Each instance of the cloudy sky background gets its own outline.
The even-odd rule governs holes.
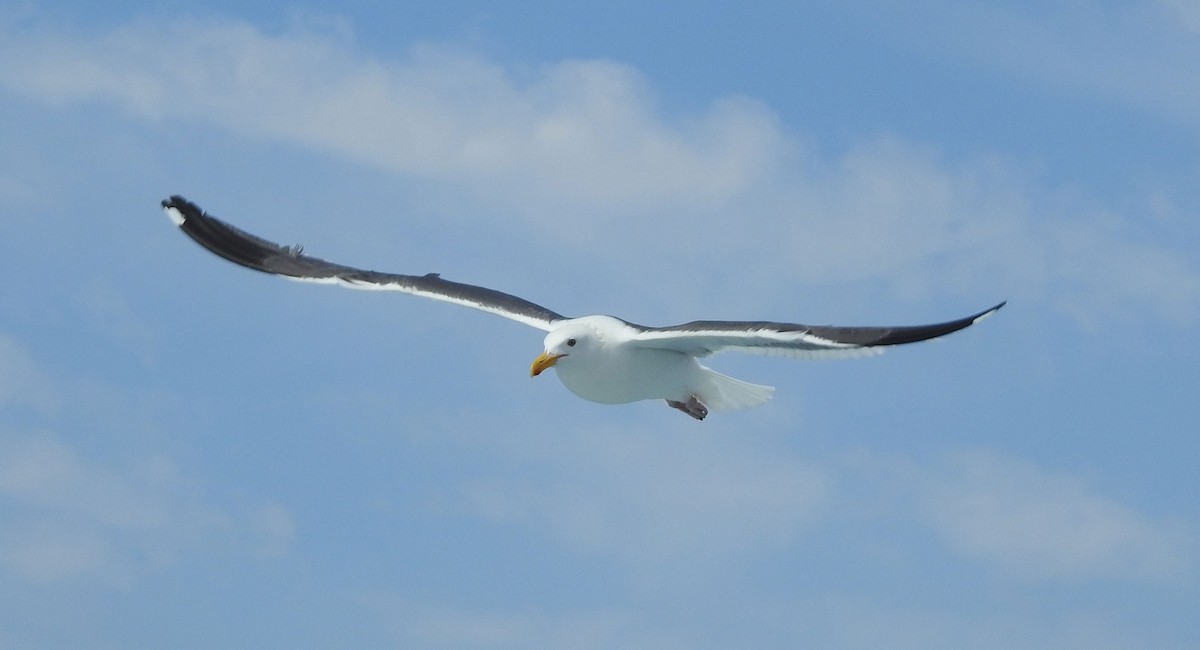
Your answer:
[[[1200,13],[1191,2],[866,2],[694,6],[690,3],[463,3],[402,8],[349,1],[333,12],[306,4],[7,2],[0,11],[0,356],[0,648],[69,647],[1191,648],[1200,644],[1194,613],[1200,598],[1200,400],[1196,400],[1200,290]],[[754,318],[840,324],[907,324],[949,319],[1010,299],[997,318],[948,339],[842,363],[721,355],[714,368],[779,390],[766,407],[693,421],[657,402],[607,408],[575,399],[553,377],[527,378],[542,333],[483,313],[412,298],[292,283],[248,272],[206,254],[169,225],[157,202],[176,192],[243,228],[336,261],[496,286],[567,314],[608,313],[651,325],[705,318]]]

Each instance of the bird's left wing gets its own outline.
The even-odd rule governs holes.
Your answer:
[[[993,307],[968,317],[941,323],[913,326],[873,327],[810,326],[801,324],[760,321],[696,321],[668,327],[647,327],[630,324],[637,330],[630,343],[639,347],[674,350],[698,357],[729,351],[808,358],[838,358],[860,356],[881,352],[883,347],[932,339],[963,329],[991,315],[1007,303],[1003,302]]]
[[[392,290],[471,307],[548,331],[558,322],[566,319],[562,315],[516,296],[483,287],[444,280],[436,273],[418,276],[376,272],[333,263],[302,254],[300,247],[283,246],[248,233],[205,213],[193,203],[178,195],[162,201],[162,206],[168,216],[185,234],[214,254],[245,267],[298,280],[340,284],[351,288]]]

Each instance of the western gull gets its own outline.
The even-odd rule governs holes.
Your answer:
[[[1005,302],[965,318],[928,325],[887,327],[813,326],[783,322],[702,320],[664,327],[647,327],[604,314],[570,318],[519,297],[488,288],[446,280],[438,274],[408,275],[371,271],[333,263],[304,254],[299,246],[283,246],[248,233],[209,215],[178,194],[160,203],[167,215],[185,234],[212,253],[244,267],[297,280],[336,284],[361,289],[392,290],[471,307],[546,331],[543,352],[534,359],[529,372],[533,377],[552,367],[564,385],[579,397],[598,403],[619,404],[656,398],[700,421],[711,411],[742,409],[761,405],[770,399],[775,388],[748,383],[720,374],[699,363],[698,359],[720,352],[729,351],[808,358],[844,358],[881,352],[883,347],[931,339],[963,329],[998,311]]]

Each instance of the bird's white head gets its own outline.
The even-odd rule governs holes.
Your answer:
[[[531,376],[537,376],[547,369],[571,358],[582,359],[595,354],[607,344],[614,333],[626,325],[614,317],[592,316],[567,321],[547,334],[544,340],[544,352],[533,361],[530,371]]]

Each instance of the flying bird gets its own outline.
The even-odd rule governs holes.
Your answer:
[[[797,323],[701,320],[665,327],[642,326],[612,316],[598,315],[570,318],[522,298],[488,288],[446,280],[438,274],[410,275],[370,271],[334,263],[304,254],[300,246],[284,246],[252,235],[205,213],[195,204],[177,194],[161,202],[166,215],[189,237],[218,256],[250,269],[298,280],[335,284],[361,289],[392,290],[471,307],[546,331],[543,352],[533,360],[529,373],[534,377],[553,367],[562,383],[575,395],[594,402],[612,404],[658,399],[700,421],[711,411],[743,409],[761,405],[772,397],[774,387],[748,383],[719,373],[699,363],[700,358],[727,351],[809,358],[845,358],[881,352],[884,347],[936,338],[967,327],[998,311],[1005,302],[973,315],[953,321],[917,326],[869,327],[811,326]]]

